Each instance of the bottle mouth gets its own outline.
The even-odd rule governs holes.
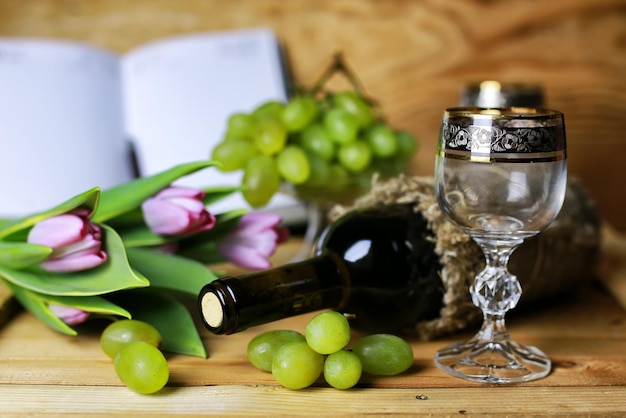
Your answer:
[[[207,292],[202,295],[200,302],[202,317],[206,325],[211,329],[218,330],[222,327],[224,320],[224,313],[220,299],[214,292]]]

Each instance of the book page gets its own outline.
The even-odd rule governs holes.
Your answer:
[[[278,42],[271,30],[251,29],[183,36],[155,42],[132,51],[124,56],[122,62],[126,121],[129,135],[135,143],[140,175],[150,175],[181,163],[209,159],[213,148],[221,141],[226,129],[228,117],[235,112],[248,112],[267,100],[286,101],[286,89]],[[223,173],[214,167],[181,179],[176,183],[199,188],[241,184],[242,173]],[[277,194],[266,209],[281,212],[277,209],[295,210],[299,217],[303,214],[302,206],[294,199]],[[230,209],[249,208],[241,195],[237,194],[213,205],[210,209],[217,213]]]
[[[97,186],[104,189],[130,180],[132,176],[127,142],[123,128],[118,58],[99,49],[76,43],[27,39],[0,39],[0,153],[2,160],[0,167],[0,217],[17,217],[48,209],[80,193]]]

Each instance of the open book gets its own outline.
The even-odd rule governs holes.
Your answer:
[[[176,37],[145,45],[120,56],[89,45],[55,40],[0,38],[0,217],[15,217],[49,208],[95,186],[105,189],[129,180],[136,175],[150,175],[181,163],[207,159],[225,132],[228,116],[235,111],[247,111],[268,100],[286,100],[286,78],[279,42],[269,29],[250,29]],[[240,184],[242,173],[223,173],[216,169],[208,169],[180,180],[177,184],[202,188],[211,186]],[[265,209],[283,214],[286,220],[304,217],[304,208],[294,199],[278,194]],[[239,193],[209,209],[216,211],[249,207]],[[131,157],[131,147],[136,157],[136,168]]]

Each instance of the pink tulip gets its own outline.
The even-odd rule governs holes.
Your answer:
[[[265,269],[271,267],[271,263],[268,259],[275,251],[277,244],[285,241],[289,236],[289,232],[287,229],[280,227],[281,217],[275,214],[259,212],[252,212],[243,216],[237,226],[226,236],[217,243],[218,250],[223,257],[228,260],[243,267],[251,269]]]
[[[34,244],[44,245],[53,249],[51,255],[39,265],[44,269],[53,272],[71,272],[89,269],[99,265],[107,260],[107,255],[101,248],[101,230],[99,226],[89,221],[87,212],[81,210],[48,218],[36,223],[28,234],[27,241]]]
[[[215,224],[216,220],[214,216],[207,211],[202,200],[205,194],[202,190],[183,187],[169,187],[162,190],[154,196],[144,201],[142,205],[142,209],[145,221],[152,231],[157,234],[164,235],[173,235],[199,232],[211,229]]]
[[[50,303],[48,307],[53,314],[59,318],[68,325],[74,325],[79,324],[85,321],[89,317],[89,313],[75,308],[54,304]]]

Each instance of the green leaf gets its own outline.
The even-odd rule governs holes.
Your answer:
[[[22,304],[22,306],[31,312],[43,322],[52,328],[62,333],[69,335],[77,335],[77,332],[66,324],[59,318],[51,312],[44,301],[38,297],[36,293],[16,285],[10,282],[7,282],[17,300]]]
[[[4,238],[30,227],[40,221],[52,216],[55,216],[69,212],[80,207],[87,208],[91,213],[97,208],[100,195],[100,189],[96,187],[85,192],[75,196],[69,200],[49,210],[15,220],[0,223],[0,239]]]
[[[108,255],[108,261],[92,269],[77,272],[65,273],[52,273],[40,269],[16,270],[0,264],[0,276],[16,285],[44,294],[70,296],[86,296],[104,294],[124,289],[149,286],[149,281],[139,273],[135,272],[128,263],[125,249],[122,241],[115,231],[106,225],[102,225],[105,234],[105,250]]]
[[[131,247],[140,247],[157,246],[180,240],[180,236],[164,236],[156,234],[148,227],[145,225],[140,225],[133,227],[119,228],[117,231],[119,234],[127,249]]]
[[[181,292],[196,299],[203,286],[215,280],[218,277],[204,265],[195,261],[174,255],[161,253],[151,250],[139,248],[129,248],[127,251],[130,262],[133,267],[144,275],[149,278],[152,287],[157,287]]]
[[[9,224],[14,221],[13,220],[13,219],[2,218],[4,219],[0,219],[0,230],[4,228],[4,226]]]
[[[131,314],[125,309],[100,296],[60,296],[39,294],[40,298],[50,303],[71,307],[84,311],[105,315],[115,315],[131,319]]]
[[[119,228],[139,226],[146,225],[143,217],[143,213],[140,206],[138,206],[133,209],[127,212],[119,214],[113,218],[107,219],[106,223],[111,226],[118,231]]]
[[[219,262],[224,260],[217,250],[216,245],[219,239],[235,228],[244,214],[248,213],[248,210],[242,209],[227,212],[217,216],[216,226],[213,229],[188,236],[181,237],[179,244],[178,254],[184,257],[191,258],[204,264]]]
[[[99,296],[69,297],[46,295],[24,289],[9,282],[9,285],[15,296],[22,305],[50,327],[58,331],[68,335],[77,335],[76,331],[51,312],[48,305],[51,303],[70,307],[84,311],[106,315],[115,315],[127,318],[131,317],[130,313],[126,310]]]
[[[163,338],[162,347],[164,351],[206,358],[207,352],[190,313],[182,303],[163,292],[159,292],[154,289],[140,289],[116,294],[116,301],[127,308],[131,312],[133,319],[141,320],[152,325],[159,331]]]
[[[0,263],[15,269],[21,269],[29,266],[38,264],[45,260],[52,252],[52,248],[45,246],[35,244],[12,242],[0,242]]]
[[[153,247],[175,242],[198,242],[203,243],[208,241],[215,240],[235,227],[243,214],[248,213],[247,209],[233,210],[222,214],[216,215],[216,224],[211,230],[195,233],[166,236],[156,234],[148,227],[144,224],[131,226],[121,227],[116,229],[127,248],[132,247]]]
[[[207,232],[209,234],[218,236],[226,233],[236,227],[242,217],[249,212],[247,209],[236,209],[221,214],[216,216],[216,223],[215,227]]]
[[[199,161],[176,166],[170,169],[148,177],[139,178],[107,190],[103,191],[101,195],[101,200],[95,213],[91,219],[95,222],[103,222],[133,210],[140,206],[143,201],[153,195],[179,178],[216,164],[212,161]]]
[[[207,264],[219,263],[226,260],[218,251],[217,244],[213,241],[196,241],[192,243],[187,243],[179,248],[177,252],[178,255],[206,265]]]
[[[210,188],[205,188],[205,197],[203,201],[207,206],[231,195],[242,190],[242,186],[218,186]]]

